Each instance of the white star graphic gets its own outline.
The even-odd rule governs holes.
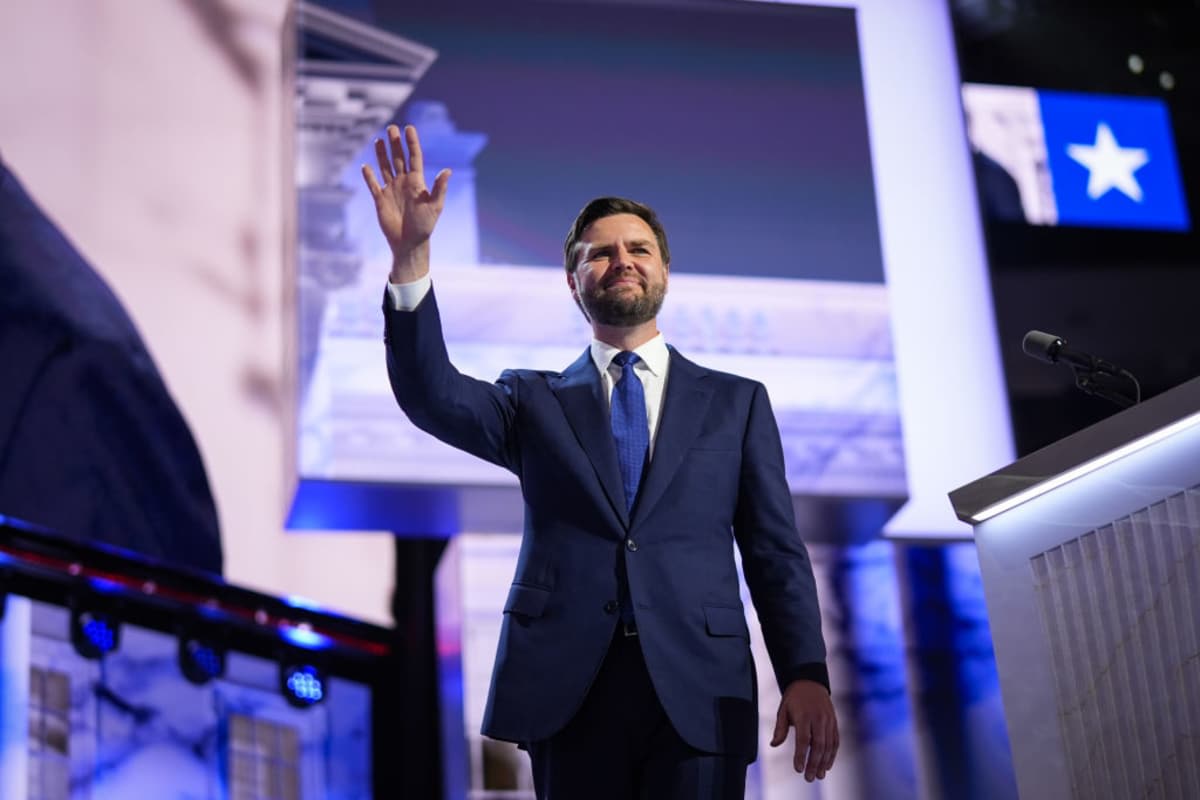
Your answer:
[[[1067,147],[1068,155],[1089,170],[1088,197],[1095,200],[1115,188],[1136,202],[1142,202],[1143,196],[1142,189],[1134,176],[1135,172],[1149,161],[1147,150],[1139,148],[1121,148],[1107,123],[1099,122],[1094,145],[1072,144]]]

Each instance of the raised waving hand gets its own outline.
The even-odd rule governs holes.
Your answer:
[[[380,228],[388,242],[394,257],[389,280],[394,283],[412,282],[428,273],[429,253],[429,240],[445,204],[450,170],[445,169],[438,173],[431,189],[426,186],[422,151],[416,129],[410,125],[404,127],[402,144],[400,127],[390,124],[386,130],[388,142],[376,138],[375,149],[382,180],[382,186],[369,165],[362,165],[362,174],[374,201]]]

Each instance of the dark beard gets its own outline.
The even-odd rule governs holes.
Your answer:
[[[598,287],[591,292],[580,295],[580,302],[586,314],[591,321],[603,325],[617,327],[631,327],[651,321],[659,314],[665,298],[665,285],[660,284],[656,286],[644,286],[642,293],[636,296],[629,296],[624,292],[614,292]]]

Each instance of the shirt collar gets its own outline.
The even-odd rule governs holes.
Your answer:
[[[669,360],[669,352],[664,336],[660,333],[634,350],[653,375],[660,378],[664,376]],[[590,354],[594,364],[601,373],[607,372],[612,360],[621,350],[594,338],[590,346]]]

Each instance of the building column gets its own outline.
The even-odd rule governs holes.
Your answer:
[[[922,798],[933,800],[969,797],[975,800],[1016,800],[1017,791],[977,556],[973,542],[932,545],[895,544],[906,645],[909,691],[915,725],[915,738]]]
[[[28,773],[29,751],[28,739],[30,688],[32,603],[27,598],[16,596],[5,596],[0,582],[0,798],[28,798]]]

